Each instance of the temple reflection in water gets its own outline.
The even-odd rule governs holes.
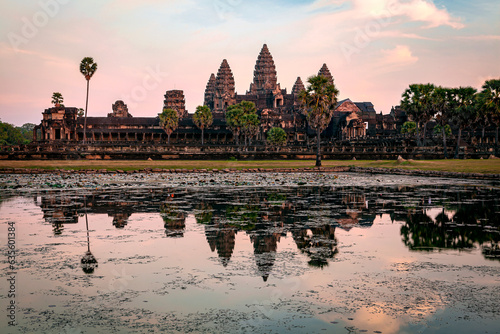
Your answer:
[[[336,228],[348,231],[354,227],[369,228],[373,223],[377,215],[389,214],[393,222],[402,222],[400,233],[403,243],[412,251],[432,251],[446,249],[465,250],[480,247],[485,258],[500,260],[499,241],[500,219],[497,212],[499,201],[495,193],[484,189],[466,188],[456,192],[452,189],[420,187],[379,188],[340,188],[302,187],[273,190],[250,188],[240,192],[235,189],[208,189],[188,190],[184,189],[122,190],[113,190],[90,192],[84,195],[45,192],[35,195],[35,203],[41,207],[46,222],[52,224],[54,235],[64,233],[64,225],[77,223],[79,216],[86,214],[108,214],[111,224],[120,229],[127,228],[129,217],[135,213],[159,213],[163,220],[166,238],[184,238],[187,215],[193,215],[197,223],[204,225],[206,239],[212,252],[216,252],[222,266],[227,266],[234,252],[237,233],[246,233],[253,246],[253,253],[260,276],[266,281],[271,272],[276,258],[277,246],[283,236],[290,234],[299,250],[308,257],[309,266],[324,267],[339,252]]]

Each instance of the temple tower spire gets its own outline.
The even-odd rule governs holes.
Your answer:
[[[225,58],[222,62],[217,74],[215,81],[215,88],[214,111],[217,112],[225,112],[227,107],[236,103],[235,96],[235,82],[234,77],[228,63]]]
[[[300,77],[297,77],[296,81],[293,86],[292,90],[292,94],[296,96],[298,96],[300,92],[300,91],[305,90],[305,87]]]
[[[212,73],[210,77],[205,90],[204,99],[204,105],[208,106],[213,112],[214,106],[214,101],[216,90],[216,78],[214,74]]]
[[[297,78],[292,88],[292,92],[291,92],[293,96],[294,105],[299,105],[299,95],[301,91],[305,90],[305,87],[300,77],[297,77]]]
[[[258,92],[263,90],[270,91],[275,91],[278,86],[277,81],[277,73],[273,58],[266,44],[264,44],[257,59],[254,72],[254,78],[253,83],[251,83],[249,92],[253,94],[257,94]]]
[[[319,76],[323,76],[327,78],[331,85],[332,83],[333,85],[334,80],[332,75],[325,62],[319,71],[318,74]]]

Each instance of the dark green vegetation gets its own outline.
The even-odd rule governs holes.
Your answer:
[[[202,145],[204,145],[204,129],[212,125],[213,121],[213,116],[211,111],[209,107],[207,106],[198,106],[194,115],[193,116],[193,120],[194,124],[202,131],[201,141],[202,139]]]
[[[179,118],[177,113],[175,110],[168,108],[164,108],[162,113],[158,115],[160,119],[160,124],[163,128],[167,134],[168,138],[168,144],[170,144],[170,136],[175,129],[177,129],[179,122]]]
[[[0,145],[14,145],[27,144],[31,142],[33,137],[33,129],[36,125],[31,123],[26,123],[20,127],[17,127],[8,123],[4,123],[0,121]]]
[[[63,103],[64,99],[61,93],[57,92],[54,92],[52,96],[52,101],[51,101],[55,106],[56,107],[64,107]]]
[[[271,145],[278,146],[285,145],[286,143],[286,132],[282,128],[274,127],[268,131],[267,136],[267,140]]]
[[[446,139],[451,133],[450,124],[455,125],[458,129],[457,141],[454,157],[458,158],[462,131],[468,127],[473,129],[480,128],[484,129],[489,126],[494,126],[496,130],[495,143],[495,155],[498,156],[498,135],[500,124],[500,79],[493,79],[485,82],[480,92],[471,87],[447,88],[430,84],[413,84],[402,94],[401,108],[406,111],[415,124],[405,123],[402,129],[402,133],[415,134],[418,146],[426,146],[426,135],[428,123],[434,119],[437,124],[437,128],[443,141],[444,157],[448,159],[446,147],[447,143]]]
[[[260,121],[257,114],[257,110],[253,102],[246,101],[242,101],[242,102],[228,107],[226,114],[226,121],[228,126],[231,130],[236,140],[237,145],[239,145],[239,138],[242,133],[245,141],[245,146],[250,143],[252,138],[255,137],[259,130]]]

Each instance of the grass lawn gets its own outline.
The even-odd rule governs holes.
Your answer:
[[[402,169],[419,170],[429,170],[438,171],[459,172],[476,173],[489,174],[500,174],[500,159],[472,160],[457,160],[451,159],[449,160],[416,160],[399,163],[393,160],[361,161],[351,161],[347,162],[339,161],[335,161],[338,163],[348,165],[354,165],[360,167],[398,168]],[[329,166],[326,163],[325,166]]]
[[[165,160],[157,161],[135,160],[28,160],[24,161],[0,160],[0,168],[10,168],[69,169],[78,170],[82,169],[135,170],[147,168],[184,169],[217,169],[234,168],[238,169],[249,168],[312,168],[315,164],[315,160],[251,160],[245,161],[199,160]],[[323,160],[323,167],[346,166],[370,167],[393,168],[462,172],[493,174],[500,174],[500,159],[474,160],[451,160],[418,160],[399,163],[394,160]]]

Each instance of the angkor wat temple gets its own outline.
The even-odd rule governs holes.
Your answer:
[[[124,101],[116,101],[107,117],[87,117],[86,143],[84,141],[84,117],[79,116],[77,108],[58,106],[46,109],[43,113],[43,120],[33,131],[33,142],[28,145],[0,147],[0,159],[177,159],[225,159],[235,157],[239,159],[267,158],[290,159],[311,159],[315,157],[316,134],[309,126],[299,104],[298,95],[305,88],[303,80],[298,76],[290,92],[282,88],[278,81],[275,63],[268,47],[264,44],[256,61],[253,80],[245,94],[238,94],[235,90],[235,80],[227,59],[223,60],[216,74],[210,74],[205,91],[203,104],[210,108],[214,117],[213,124],[204,130],[204,142],[202,146],[202,131],[193,123],[193,115],[186,110],[184,92],[180,90],[167,90],[164,96],[163,107],[176,110],[179,117],[178,128],[170,135],[170,144],[167,143],[167,134],[160,124],[159,114],[161,110],[154,111],[153,117],[133,117]],[[426,144],[418,146],[414,136],[401,135],[401,127],[408,119],[406,113],[398,107],[393,107],[389,114],[377,113],[372,102],[355,102],[349,98],[338,101],[331,122],[321,135],[323,159],[395,159],[399,156],[414,159],[442,158],[445,154],[440,138],[431,136],[434,125],[429,123]],[[250,101],[255,104],[260,122],[259,130],[249,145],[242,148],[226,124],[225,115],[227,108],[243,101]],[[493,151],[492,131],[476,136],[479,130],[469,129],[467,135],[463,135],[460,145],[456,145],[456,137],[450,136],[447,151],[450,156],[455,146],[461,146],[460,156],[473,158],[488,157]],[[268,130],[273,127],[279,127],[285,130],[287,137],[286,145],[279,148],[270,146],[266,139]],[[317,72],[333,83],[333,77],[327,65],[323,64]],[[335,85],[342,90],[341,83]]]
[[[305,88],[302,80],[299,76],[289,93],[278,84],[276,67],[272,56],[266,44],[264,44],[256,61],[253,80],[245,94],[237,94],[235,90],[235,80],[228,61],[224,58],[216,75],[211,74],[206,87],[203,103],[213,111],[214,121],[211,127],[205,130],[205,144],[232,144],[234,140],[232,132],[226,127],[225,114],[227,107],[247,100],[255,103],[261,124],[259,133],[255,139],[256,143],[265,141],[266,132],[272,127],[281,127],[287,132],[287,145],[300,145],[314,139],[314,132],[309,128],[305,117],[301,112],[298,101],[298,93]],[[406,120],[406,114],[397,108],[388,115],[377,114],[371,102],[353,102],[349,98],[338,102],[333,119],[322,135],[325,140],[346,139],[387,136],[399,133],[399,128]],[[132,117],[124,101],[116,101],[107,117],[87,117],[87,137],[90,143],[115,142],[165,142],[167,137],[165,132],[160,125],[158,117]],[[61,141],[68,142],[77,142],[83,140],[84,117],[78,117],[76,108],[55,107],[44,110],[42,123],[34,130],[35,140],[49,142]],[[185,108],[184,94],[182,90],[168,90],[164,96],[164,107],[176,110],[180,119],[178,128],[171,136],[172,143],[201,143],[201,131],[193,124],[192,115]],[[326,77],[333,83],[333,78],[326,64],[323,64],[318,73]]]

